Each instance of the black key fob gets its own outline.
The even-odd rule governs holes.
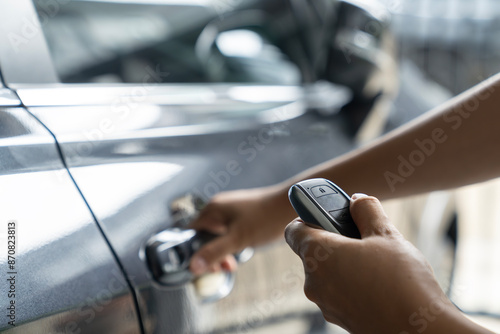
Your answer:
[[[293,207],[302,220],[308,223],[317,225],[328,231],[340,234],[348,237],[361,239],[360,233],[351,216],[349,207],[350,203],[350,197],[340,188],[332,182],[326,179],[319,178],[301,181],[295,184],[289,189],[289,199]]]

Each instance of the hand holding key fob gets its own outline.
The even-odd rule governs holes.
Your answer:
[[[302,220],[308,223],[317,225],[328,231],[340,234],[348,237],[361,239],[361,237],[358,229],[351,217],[350,212],[350,197],[339,187],[329,180],[320,178],[301,181],[295,184],[289,189],[289,199],[293,207]]]

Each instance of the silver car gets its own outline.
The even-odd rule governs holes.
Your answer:
[[[345,66],[349,73],[331,72],[330,83],[319,83],[314,71],[303,67],[312,60],[289,52],[288,38],[248,30],[260,16],[248,16],[257,5],[251,1],[124,1],[15,0],[0,3],[0,197],[0,331],[8,333],[219,333],[273,331],[294,333],[324,331],[326,326],[318,309],[302,296],[302,268],[290,251],[280,243],[259,250],[236,274],[221,273],[193,279],[187,270],[190,247],[203,240],[198,233],[184,229],[203,203],[219,191],[275,184],[304,169],[352,149],[355,145],[351,132],[353,124],[338,109],[357,98],[367,109],[378,90],[365,97],[360,95],[374,65],[364,49],[376,51],[380,30],[372,35],[350,26],[340,32],[347,59],[359,65]],[[384,20],[364,9],[363,17],[376,22]],[[251,256],[251,249],[237,255],[243,263]],[[347,3],[346,12],[355,13]],[[235,10],[240,16],[235,25]],[[342,59],[339,52],[332,59]]]

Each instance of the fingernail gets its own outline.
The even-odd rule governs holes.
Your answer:
[[[192,270],[193,274],[198,275],[202,274],[206,272],[208,268],[207,269],[207,264],[205,260],[203,258],[199,257],[196,257],[192,259],[191,264],[191,272]]]
[[[354,200],[365,197],[368,197],[368,195],[361,193],[356,193],[352,195],[351,199]]]

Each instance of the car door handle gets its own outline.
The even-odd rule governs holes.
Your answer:
[[[174,226],[179,227],[185,227],[189,226],[189,223],[195,219],[203,209],[207,203],[204,199],[196,195],[188,194],[178,198],[171,203],[170,208]],[[245,263],[253,256],[254,252],[252,248],[249,247],[233,255],[238,263]],[[199,231],[200,236],[195,238],[199,241],[194,245],[198,247],[198,242],[206,243],[218,236],[205,231]]]
[[[146,259],[150,270],[155,280],[159,283],[163,285],[172,287],[185,285],[191,282],[195,279],[194,275],[190,272],[189,266],[192,256],[202,246],[218,236],[205,231],[185,230],[174,228],[162,231],[151,238],[147,243],[145,251]],[[202,302],[214,302],[226,296],[231,292],[234,285],[235,277],[235,272],[221,271],[223,272],[208,274],[196,279],[210,281],[208,288],[206,284],[197,284],[197,292]],[[253,250],[248,248],[235,255],[237,262],[245,262],[253,255]],[[218,276],[216,280],[206,276]]]
[[[191,281],[194,278],[189,269],[190,260],[192,256],[201,246],[215,237],[214,235],[203,231],[199,232],[192,230],[183,230],[176,228],[162,231],[149,240],[146,247],[146,256],[149,268],[152,273],[155,280],[164,285],[171,286],[183,285]]]
[[[185,229],[176,227],[170,228],[158,233],[148,240],[145,249],[146,261],[154,279],[159,283],[166,286],[181,286],[189,283],[196,279],[200,280],[204,278],[195,278],[189,269],[189,265],[192,257],[203,245],[219,236],[206,231],[196,231],[192,229]],[[198,290],[201,302],[212,302],[220,299],[228,295],[231,291],[233,287],[235,279],[235,273],[223,271],[219,273],[206,275],[218,275],[218,279],[206,280],[218,285],[216,287],[211,286],[208,290],[205,284],[196,284],[205,288]],[[189,195],[178,199],[172,203],[172,215],[174,219],[175,225],[180,226],[188,224],[198,213],[204,206],[199,200],[193,196]],[[253,249],[248,248],[234,255],[236,260],[240,263],[248,261],[253,255]]]

